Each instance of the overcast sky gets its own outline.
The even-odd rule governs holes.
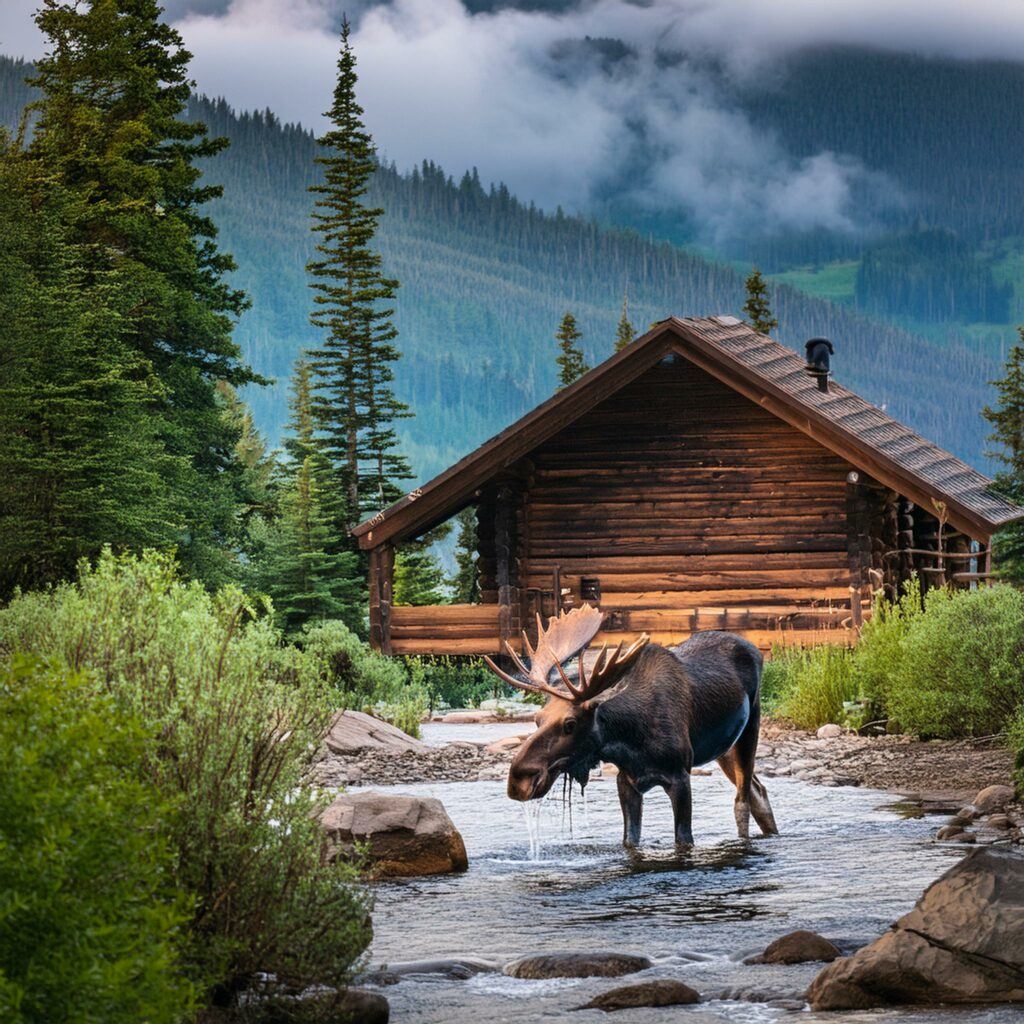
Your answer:
[[[167,13],[194,55],[192,70],[200,91],[225,97],[238,108],[271,107],[280,117],[318,128],[332,89],[339,19],[344,8],[353,21],[360,76],[359,94],[381,153],[404,168],[428,156],[455,173],[476,165],[485,181],[504,180],[522,197],[581,210],[614,179],[619,190],[631,171],[626,156],[642,142],[647,172],[637,199],[660,206],[676,205],[694,212],[712,236],[728,236],[755,215],[767,227],[853,228],[850,197],[857,188],[875,191],[883,202],[900,202],[898,188],[841,153],[822,152],[802,161],[789,157],[730,105],[698,62],[675,59],[680,52],[714,56],[734,76],[752,81],[775,74],[780,57],[809,44],[843,43],[958,58],[1024,59],[1024,0],[525,0],[521,4],[492,0],[167,0]],[[36,0],[0,0],[0,51],[32,57],[44,47],[30,19]]]

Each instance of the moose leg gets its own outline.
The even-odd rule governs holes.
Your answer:
[[[750,807],[749,795],[750,789],[749,781],[745,779],[739,763],[739,757],[735,745],[725,754],[718,758],[717,762],[724,773],[736,787],[736,794],[734,806],[734,812],[739,838],[749,838],[749,829]]]
[[[776,835],[778,831],[765,787],[756,776],[754,771],[759,730],[759,707],[755,706],[746,727],[734,747],[718,760],[719,765],[737,788],[735,812],[739,837],[746,839],[749,835],[749,820],[751,812],[763,835]]]
[[[671,801],[674,816],[675,841],[677,846],[693,846],[692,821],[692,805],[690,776],[689,771],[685,771],[675,780],[665,787]]]
[[[617,777],[617,788],[624,821],[623,844],[630,846],[637,846],[640,842],[642,818],[643,800],[642,793],[632,783],[621,770]]]

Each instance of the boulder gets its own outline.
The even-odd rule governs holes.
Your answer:
[[[438,799],[367,792],[341,794],[321,815],[321,823],[328,837],[328,859],[355,859],[357,846],[373,877],[404,877],[466,871],[468,864],[464,841]]]
[[[843,733],[842,727],[834,723],[829,723],[819,727],[816,734],[818,739],[832,739],[840,737]]]
[[[886,934],[850,957],[834,961],[817,975],[806,995],[814,1010],[859,1009],[893,1004],[992,1003],[1024,1001],[1024,857],[1019,852],[989,846],[971,853],[937,880],[924,893],[911,912],[896,922]]]
[[[390,1008],[387,999],[380,994],[356,988],[349,988],[336,1009],[334,1019],[340,1022],[358,1022],[358,1024],[388,1024],[390,1016]]]
[[[479,974],[496,972],[501,969],[498,963],[474,957],[455,957],[449,958],[392,963],[363,975],[358,979],[362,982],[377,985],[392,985],[409,976],[431,976],[453,980],[467,980]]]
[[[806,930],[798,930],[781,937],[770,943],[761,954],[748,958],[744,962],[748,964],[796,964],[819,961],[831,962],[840,956],[840,950],[831,942],[814,932]]]
[[[525,735],[515,735],[504,737],[489,744],[484,748],[487,753],[492,754],[503,754],[517,749],[522,744],[525,739]]]
[[[578,953],[577,952],[546,954],[524,957],[512,962],[505,967],[505,973],[516,978],[533,980],[557,978],[617,977],[641,971],[653,966],[652,960],[644,956],[614,952]]]
[[[978,814],[989,814],[1004,811],[1014,798],[1014,790],[1010,786],[1002,785],[991,785],[978,792],[972,803]]]
[[[598,1009],[610,1012],[624,1009],[684,1005],[700,1002],[700,994],[682,982],[663,979],[616,988],[603,993],[577,1009]]]
[[[936,834],[936,839],[943,841],[956,838],[964,834],[965,830],[962,824],[952,822],[940,828]]]
[[[456,711],[447,713],[439,720],[446,724],[480,724],[496,721],[496,716],[491,712],[479,710],[472,711]]]
[[[431,749],[428,745],[408,735],[395,726],[362,712],[346,710],[335,715],[324,738],[324,744],[332,754],[345,755],[366,749],[384,749],[397,752],[408,751],[422,753]]]

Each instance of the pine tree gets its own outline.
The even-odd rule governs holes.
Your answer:
[[[559,389],[563,388],[571,384],[590,369],[585,360],[582,350],[577,344],[582,337],[582,333],[578,330],[575,318],[571,312],[565,312],[555,336],[559,343],[559,354],[556,359],[559,370]]]
[[[453,603],[475,603],[479,601],[478,534],[477,514],[475,508],[471,506],[460,512],[456,518],[458,530],[455,553],[456,571],[451,582]]]
[[[749,319],[751,325],[760,333],[768,335],[778,327],[778,320],[772,316],[767,285],[759,269],[755,268],[747,278],[745,284],[747,298],[743,308]]]
[[[255,546],[253,584],[273,599],[278,619],[288,632],[297,632],[308,622],[340,617],[352,630],[363,633],[362,575],[356,554],[348,548],[346,539],[339,545],[324,497],[331,478],[315,440],[308,364],[301,360],[296,366],[289,402],[291,417],[284,445],[289,460],[278,468],[273,490],[277,500],[276,515],[264,517],[254,530]]]
[[[1007,468],[996,476],[996,486],[999,491],[1014,500],[1024,503],[1024,326],[1017,330],[1021,342],[1011,348],[1005,366],[1005,375],[993,383],[997,390],[998,402],[995,407],[984,407],[983,416],[994,427],[989,439],[999,447],[989,453]],[[1000,571],[1017,584],[1024,583],[1024,524],[1016,523],[1006,527],[995,536],[994,549]]]
[[[215,386],[222,381],[237,386],[260,380],[242,361],[232,335],[234,319],[247,307],[245,296],[226,282],[234,261],[216,247],[214,223],[202,213],[202,205],[220,194],[219,188],[202,184],[197,162],[219,153],[227,141],[207,138],[205,125],[184,117],[192,83],[186,77],[190,56],[177,32],[162,21],[158,0],[93,0],[82,4],[44,0],[35,20],[49,42],[49,53],[37,63],[34,84],[42,91],[31,151],[74,198],[72,240],[86,246],[81,285],[87,294],[115,271],[133,297],[124,309],[121,331],[159,384],[150,410],[167,453],[175,459],[176,471],[166,477],[184,527],[179,537],[182,560],[191,572],[217,584],[234,571],[232,548],[239,544],[238,475],[234,470],[238,432],[226,419]]]
[[[314,395],[314,410],[320,434],[320,445],[342,486],[347,506],[344,525],[351,526],[366,513],[394,501],[401,493],[394,481],[411,477],[407,462],[398,451],[394,422],[409,413],[394,396],[392,364],[400,357],[393,343],[397,335],[387,303],[393,299],[398,282],[383,275],[381,257],[371,246],[383,209],[368,206],[364,199],[377,166],[372,141],[362,122],[362,109],[355,98],[356,60],[351,45],[348,19],[343,22],[334,101],[327,114],[332,126],[318,141],[324,152],[317,160],[324,170],[324,182],[309,189],[316,195],[313,218],[319,258],[307,264],[315,299],[311,323],[326,333],[320,347],[310,352]]]
[[[628,316],[628,295],[624,295],[621,314],[617,327],[615,343],[615,351],[620,351],[630,344],[635,340],[635,330]]]
[[[434,544],[445,537],[450,531],[450,524],[444,524],[415,541],[408,541],[396,552],[393,595],[395,605],[434,605],[446,602],[448,581],[444,571],[432,549]]]
[[[0,325],[0,563],[0,599],[15,587],[34,588],[72,576],[78,559],[97,556],[106,543],[116,547],[173,546],[182,528],[165,482],[181,469],[180,462],[165,452],[149,410],[160,390],[143,359],[125,344],[121,327],[133,298],[131,284],[120,270],[88,271],[89,249],[74,240],[67,225],[77,217],[76,201],[37,161],[0,136]]]

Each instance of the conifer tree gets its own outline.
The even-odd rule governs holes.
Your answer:
[[[397,335],[387,303],[393,299],[398,282],[383,275],[381,256],[371,247],[382,209],[368,206],[365,199],[376,164],[374,148],[355,95],[356,61],[350,40],[350,28],[347,19],[342,24],[341,49],[333,104],[327,114],[332,126],[318,141],[324,153],[316,158],[324,172],[324,182],[309,189],[315,194],[313,229],[320,237],[317,246],[318,258],[307,264],[315,299],[311,323],[325,332],[319,347],[309,352],[313,376],[314,408],[322,450],[342,486],[347,508],[344,526],[352,526],[363,514],[394,501],[401,493],[394,481],[411,477],[407,462],[397,450],[395,422],[409,413],[394,396],[392,364],[400,357],[393,343]]]
[[[755,268],[745,281],[747,297],[743,310],[747,315],[752,326],[760,333],[768,335],[778,327],[778,321],[772,314],[767,285],[759,269]]]
[[[996,478],[996,488],[1015,501],[1024,502],[1024,326],[1017,330],[1021,341],[1011,348],[1005,366],[1004,376],[993,383],[997,390],[998,402],[994,407],[985,407],[983,415],[994,428],[989,440],[999,446],[990,453],[1006,467]],[[1006,527],[995,536],[994,549],[1000,570],[1006,577],[1019,584],[1024,582],[1024,524],[1016,523]]]
[[[88,0],[78,3],[43,0],[35,20],[50,45],[32,82],[41,92],[31,150],[73,197],[72,240],[87,247],[81,286],[87,294],[115,271],[133,295],[124,310],[122,332],[160,386],[150,409],[165,448],[178,469],[166,478],[184,528],[177,538],[185,567],[215,584],[231,573],[232,559],[223,553],[239,542],[237,473],[233,471],[238,432],[224,416],[215,386],[221,381],[237,386],[259,380],[242,362],[232,334],[234,320],[247,305],[244,295],[226,282],[234,261],[216,247],[214,225],[201,208],[221,190],[202,184],[197,161],[219,153],[227,141],[207,138],[205,125],[183,117],[192,84],[186,75],[190,58],[178,33],[162,20],[158,0]]]
[[[475,603],[479,601],[478,536],[477,514],[475,507],[469,506],[457,515],[456,520],[458,529],[455,552],[456,572],[452,579],[452,602],[457,603]]]
[[[571,312],[565,312],[555,336],[559,343],[559,354],[556,359],[559,370],[558,380],[560,389],[570,385],[590,369],[578,344],[583,334],[578,330],[575,318]]]
[[[353,631],[362,632],[362,578],[356,554],[343,545],[339,546],[324,501],[325,464],[314,439],[309,365],[301,360],[297,365],[289,398],[291,416],[284,444],[289,459],[279,470],[275,486],[277,501],[276,517],[255,531],[258,548],[253,584],[272,598],[283,629],[295,633],[308,622],[340,617]]]
[[[160,389],[142,357],[125,344],[121,328],[135,294],[119,268],[88,272],[89,250],[74,240],[67,225],[77,217],[76,201],[37,161],[0,136],[0,351],[0,600],[16,586],[34,588],[72,576],[78,559],[97,556],[106,543],[115,547],[172,546],[182,528],[165,481],[181,470],[180,462],[165,452],[149,409]]]
[[[620,351],[630,344],[635,340],[635,330],[628,316],[628,295],[624,295],[621,314],[617,327],[615,343],[615,352]]]

